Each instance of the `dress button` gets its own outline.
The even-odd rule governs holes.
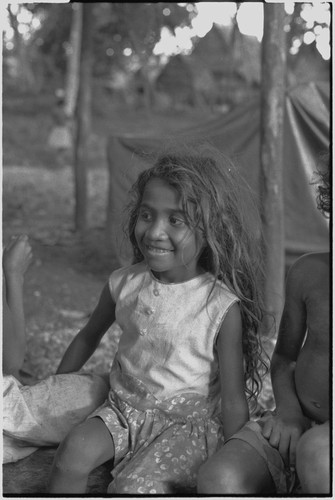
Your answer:
[[[155,296],[159,296],[159,290],[158,289],[154,289],[153,293],[154,293]]]

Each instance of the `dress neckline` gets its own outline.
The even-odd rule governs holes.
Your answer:
[[[203,281],[204,279],[208,279],[209,277],[213,278],[213,277],[209,272],[205,271],[202,273],[190,279],[184,281],[178,282],[172,282],[170,283],[159,280],[153,273],[151,269],[146,265],[147,269],[152,280],[157,283],[164,286],[174,286],[183,285],[198,281]]]

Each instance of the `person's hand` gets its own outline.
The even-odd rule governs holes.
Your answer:
[[[9,243],[5,248],[3,252],[3,267],[4,273],[7,278],[14,275],[23,276],[27,270],[32,261],[33,255],[31,246],[27,235],[20,235],[18,236],[13,236]]]
[[[287,467],[295,467],[296,455],[296,447],[301,435],[310,427],[310,420],[302,415],[292,414],[293,415],[288,414],[284,416],[286,417],[274,415],[265,422],[262,431],[263,436],[268,440],[271,446],[277,448],[284,462]]]

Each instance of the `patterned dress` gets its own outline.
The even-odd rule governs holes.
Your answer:
[[[196,478],[199,467],[215,450],[223,437],[219,419],[220,390],[218,358],[215,345],[218,332],[229,309],[238,299],[221,283],[214,284],[213,275],[205,273],[186,282],[169,284],[158,282],[144,262],[115,271],[109,281],[111,295],[116,304],[116,319],[122,330],[119,346],[110,374],[110,391],[107,401],[89,417],[100,417],[109,429],[113,439],[115,450],[115,459],[112,473],[113,479],[107,493],[144,494],[193,494],[196,489]]]

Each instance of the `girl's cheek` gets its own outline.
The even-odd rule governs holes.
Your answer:
[[[138,241],[139,236],[140,232],[139,223],[137,222],[135,226],[134,233],[135,239]]]

